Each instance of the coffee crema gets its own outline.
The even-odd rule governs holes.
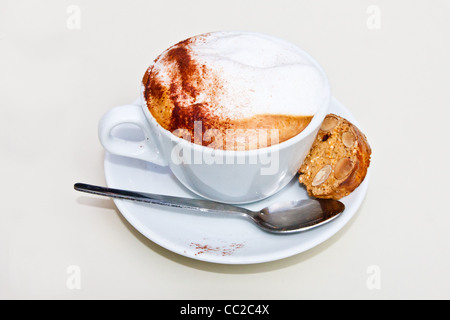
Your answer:
[[[276,38],[260,34],[244,32],[217,32],[196,36],[177,43],[162,53],[148,69],[143,78],[144,94],[148,109],[159,124],[177,136],[198,144],[216,149],[233,150],[248,150],[261,148],[280,143],[294,137],[306,128],[316,111],[321,105],[324,94],[326,79],[303,52],[292,44]]]

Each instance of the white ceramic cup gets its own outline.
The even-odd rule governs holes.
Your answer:
[[[245,203],[252,202],[266,198],[276,193],[284,187],[293,179],[307,154],[327,113],[331,97],[331,92],[327,77],[320,65],[307,53],[296,46],[296,50],[302,55],[321,73],[324,80],[323,95],[317,110],[308,126],[297,135],[283,142],[266,147],[244,151],[226,150],[218,150],[180,138],[164,128],[157,122],[148,109],[143,93],[144,89],[142,84],[139,103],[116,107],[107,112],[99,123],[99,139],[106,150],[113,154],[135,158],[151,162],[161,166],[168,166],[181,183],[195,193],[205,198],[226,203]],[[112,134],[114,127],[127,123],[137,125],[142,131],[144,135],[144,141],[131,141],[120,139]],[[156,181],[148,181],[149,184],[159,183]]]

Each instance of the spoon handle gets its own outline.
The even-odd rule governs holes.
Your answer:
[[[80,183],[76,183],[73,188],[78,191],[115,198],[129,200],[137,201],[172,207],[194,210],[203,212],[222,213],[231,213],[245,215],[251,214],[253,212],[246,209],[228,204],[221,203],[209,200],[199,199],[195,199],[179,197],[147,193],[110,188]]]

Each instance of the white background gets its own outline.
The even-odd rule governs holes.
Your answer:
[[[312,1],[265,0],[191,1],[0,1],[0,299],[343,299],[450,299],[449,169],[450,33],[450,1],[382,1],[378,0]],[[97,124],[102,115],[113,106],[130,103],[137,98],[140,80],[149,64],[167,47],[192,35],[217,30],[243,30],[263,32],[289,40],[306,50],[323,66],[329,77],[334,95],[357,118],[373,149],[371,181],[365,201],[347,226],[326,242],[306,252],[278,261],[252,265],[221,265],[202,262],[177,255],[149,241],[130,226],[109,199],[83,195],[73,190],[75,181],[104,185],[103,150],[97,138]],[[67,285],[72,265],[80,270],[79,289]],[[80,19],[74,24],[73,8],[79,9]],[[374,274],[380,286],[371,286]]]

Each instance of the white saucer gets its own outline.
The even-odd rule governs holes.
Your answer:
[[[114,200],[117,207],[128,222],[148,239],[171,251],[190,258],[209,262],[227,264],[244,264],[259,263],[277,260],[298,254],[314,247],[331,237],[349,222],[361,204],[366,193],[369,181],[369,171],[364,181],[353,193],[341,200],[347,207],[340,217],[318,228],[301,233],[286,235],[277,235],[264,232],[244,218],[232,216],[204,214],[172,208],[158,206],[123,200]],[[119,188],[161,194],[198,198],[178,182],[167,167],[162,167],[138,160],[127,158],[106,153],[104,164],[107,186],[114,188]],[[288,200],[308,198],[306,192],[296,177],[283,190],[267,199],[244,206],[250,209],[259,209],[276,202]],[[344,106],[333,98],[329,112],[341,115],[358,126],[357,122]],[[129,131],[126,135],[140,135],[138,131]]]

